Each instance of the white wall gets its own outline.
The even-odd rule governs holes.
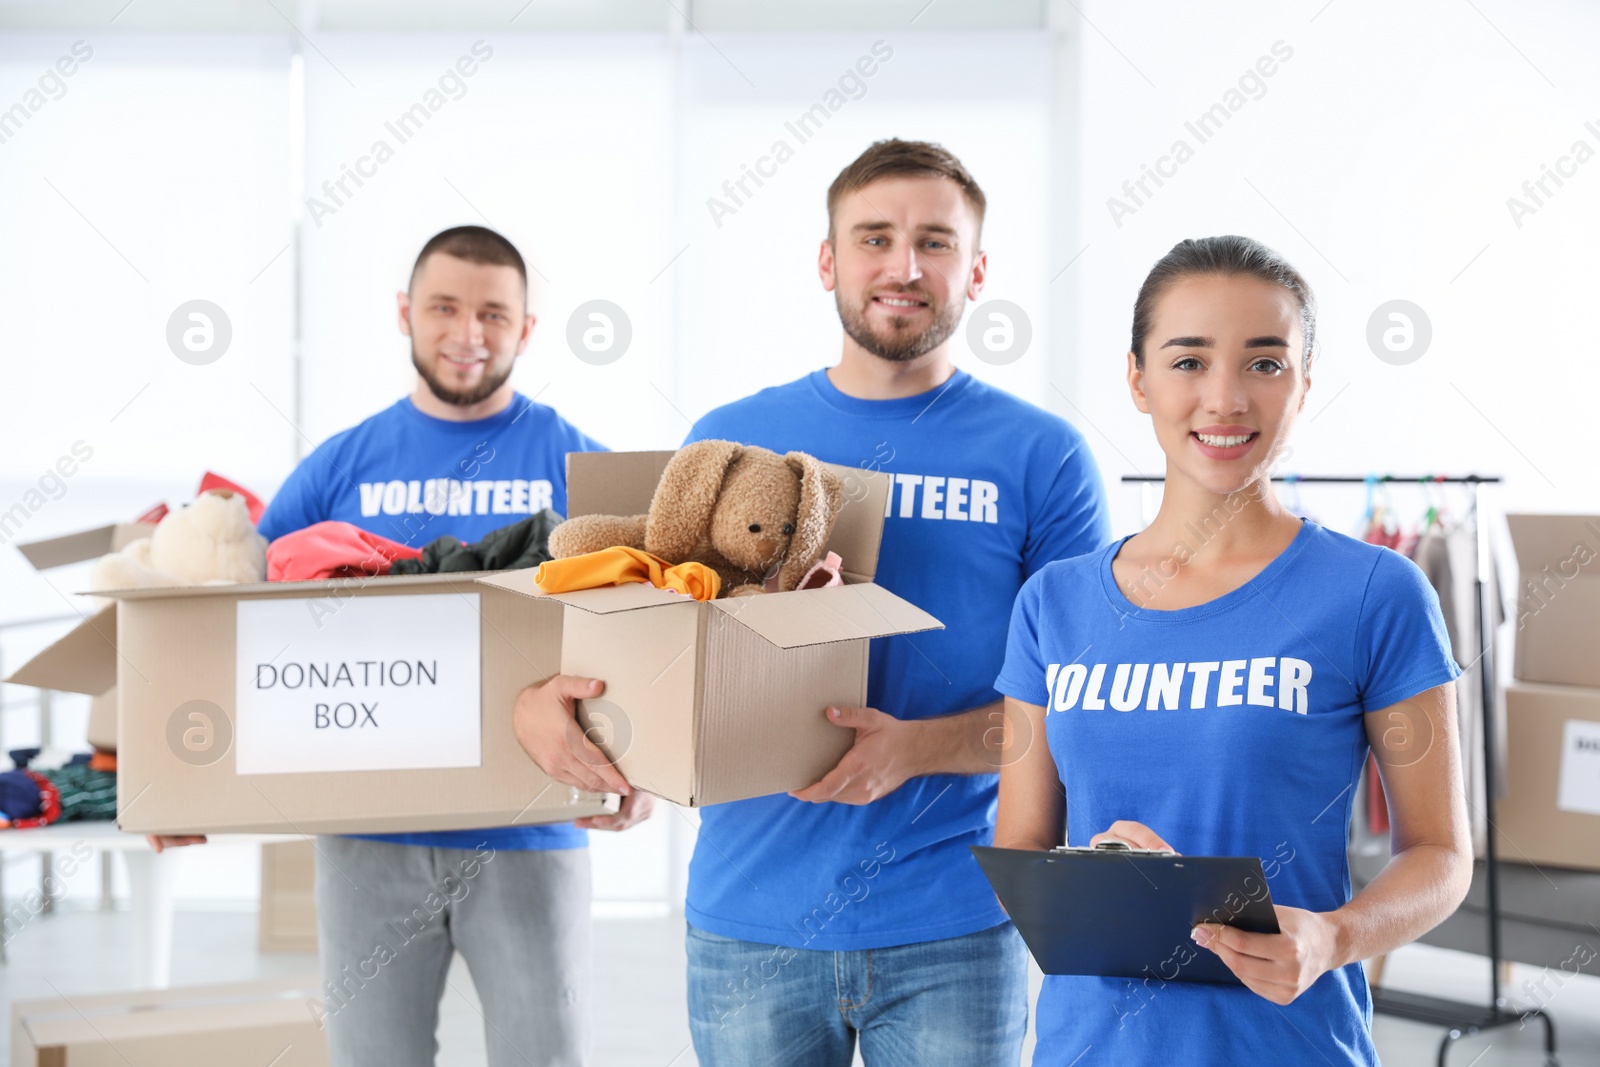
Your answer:
[[[1078,263],[1083,297],[1076,341],[1084,403],[1092,406],[1096,449],[1108,475],[1160,468],[1160,452],[1122,383],[1133,297],[1148,267],[1181,237],[1246,233],[1280,250],[1308,276],[1320,299],[1321,350],[1290,468],[1306,473],[1493,473],[1508,478],[1500,497],[1506,509],[1592,510],[1600,506],[1591,427],[1600,371],[1581,321],[1594,300],[1593,241],[1600,232],[1600,159],[1580,168],[1542,209],[1515,225],[1505,202],[1581,139],[1600,152],[1600,99],[1592,56],[1600,34],[1600,9],[1585,3],[1245,3],[1191,7],[1095,0],[1082,10],[1104,34],[1086,33],[1082,50],[1081,228],[1089,249]],[[1432,346],[1412,364],[1400,366],[1378,360],[1366,341],[1367,319],[1380,304],[1398,297],[1420,305],[1433,323]],[[1201,145],[1183,126],[1215,103],[1279,40],[1294,52],[1213,138]],[[1193,158],[1118,226],[1106,204],[1181,137],[1195,149]],[[1326,522],[1349,527],[1359,514],[1359,495],[1323,492]],[[1123,490],[1119,525],[1131,529],[1136,492]],[[1421,496],[1397,488],[1395,504],[1422,512]]]
[[[962,157],[989,193],[990,297],[1020,304],[1034,331],[1029,352],[1005,367],[980,360],[957,334],[959,364],[1079,423],[1108,477],[1119,531],[1137,527],[1139,492],[1114,484],[1123,473],[1159,470],[1160,454],[1121,381],[1133,295],[1148,266],[1181,236],[1244,232],[1279,248],[1309,276],[1321,299],[1321,354],[1291,467],[1305,473],[1500,473],[1505,507],[1562,510],[1600,508],[1589,415],[1600,377],[1582,317],[1594,298],[1591,241],[1600,228],[1600,162],[1584,165],[1518,226],[1505,202],[1581,139],[1600,152],[1600,98],[1593,63],[1600,11],[1579,1],[1386,4],[1374,0],[1186,6],[1089,0],[1048,5],[1051,30],[928,32],[905,21],[824,33],[523,33],[505,29],[407,34],[313,31],[303,52],[304,111],[294,108],[288,35],[119,32],[104,28],[0,33],[0,110],[10,106],[80,39],[94,52],[0,149],[0,320],[8,328],[8,387],[0,391],[0,508],[11,506],[78,440],[95,453],[16,534],[29,539],[132,516],[158,500],[185,501],[208,466],[269,494],[311,445],[389,403],[410,387],[406,343],[394,327],[394,298],[422,241],[445,226],[482,221],[510,235],[531,261],[539,325],[514,380],[614,448],[670,448],[705,409],[828,363],[839,346],[837,315],[814,275],[828,181],[870,140],[893,135],[941,140]],[[601,893],[620,899],[666,895],[669,811],[646,830],[598,846]],[[0,551],[0,621],[70,611],[85,568],[37,574],[7,548]],[[222,305],[234,328],[230,351],[206,367],[181,362],[166,345],[167,317],[195,297]],[[1432,347],[1409,366],[1381,362],[1365,340],[1372,310],[1396,297],[1417,302],[1432,321]],[[609,299],[628,313],[634,341],[622,360],[594,367],[567,347],[567,318],[590,299]],[[1186,129],[1280,41],[1291,51],[1203,145]],[[404,145],[384,128],[478,45],[476,70]],[[876,69],[804,144],[786,127],[878,45]],[[794,154],[731,214],[714,217],[708,202],[784,139]],[[305,203],[384,138],[396,151],[328,215]],[[1121,188],[1184,138],[1195,154],[1136,205]],[[6,688],[5,740],[20,745],[34,731],[28,691]],[[1311,498],[1324,521],[1348,529],[1361,506],[1358,490]],[[53,635],[47,626],[3,636],[0,652],[13,665]],[[82,703],[61,700],[57,736],[81,735]],[[304,326],[297,402],[292,324],[297,296]],[[225,896],[250,880],[238,871],[212,886]],[[297,222],[303,235],[300,282],[290,241]],[[1114,220],[1109,197],[1136,208]]]

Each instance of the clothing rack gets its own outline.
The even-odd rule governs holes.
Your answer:
[[[1537,1017],[1545,1026],[1545,1048],[1549,1063],[1555,1063],[1556,1047],[1553,1020],[1538,1007],[1521,1012],[1508,1009],[1501,988],[1502,943],[1498,853],[1495,826],[1496,778],[1493,656],[1494,636],[1485,578],[1492,570],[1492,552],[1484,502],[1484,486],[1502,484],[1499,476],[1281,475],[1271,477],[1272,482],[1300,485],[1317,484],[1362,484],[1465,485],[1472,490],[1472,519],[1477,549],[1473,581],[1478,619],[1482,748],[1484,760],[1484,807],[1487,830],[1484,864],[1487,896],[1487,937],[1492,991],[1488,1006],[1378,987],[1373,993],[1373,1010],[1387,1015],[1446,1028],[1437,1059],[1438,1067],[1445,1067],[1447,1054],[1454,1041],[1486,1030],[1516,1024]],[[1123,475],[1122,483],[1163,483],[1162,475]]]

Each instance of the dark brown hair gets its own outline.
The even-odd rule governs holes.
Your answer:
[[[523,258],[511,242],[493,230],[480,226],[468,225],[448,229],[437,234],[424,245],[415,262],[411,277],[411,284],[427,258],[434,253],[446,254],[478,265],[496,265],[513,267],[521,278],[526,292],[527,286],[527,272]]]
[[[978,184],[958,158],[938,143],[919,141],[909,141],[892,138],[874,143],[840,172],[827,191],[830,241],[833,236],[833,217],[839,200],[846,194],[881,178],[902,176],[947,178],[959,186],[976,216],[980,235],[986,209],[986,198]]]
[[[1308,367],[1314,348],[1316,306],[1314,295],[1305,279],[1278,253],[1252,238],[1234,235],[1182,240],[1155,264],[1141,286],[1135,305],[1130,349],[1135,355],[1136,366],[1142,370],[1144,363],[1143,346],[1151,325],[1156,304],[1168,288],[1177,281],[1190,276],[1249,276],[1280,286],[1294,296],[1300,309],[1303,335],[1303,367]]]

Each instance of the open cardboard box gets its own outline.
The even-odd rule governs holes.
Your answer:
[[[229,832],[346,833],[464,829],[558,822],[617,810],[617,797],[578,791],[547,778],[522,751],[512,731],[512,708],[519,689],[557,672],[561,642],[562,610],[452,574],[127,590],[11,675],[10,682],[97,695],[117,687],[118,823],[126,831],[148,833]]]
[[[505,571],[480,578],[480,583],[564,609],[560,669],[567,674],[599,678],[607,684],[601,697],[581,702],[580,715],[594,740],[631,784],[684,806],[701,806],[802,788],[822,778],[852,745],[854,733],[825,721],[826,706],[865,704],[869,639],[941,628],[940,620],[873,583],[889,489],[887,475],[835,466],[846,485],[846,499],[828,546],[843,559],[845,586],[699,602],[642,583],[545,596],[535,587],[533,571]],[[569,514],[644,514],[672,452],[637,453],[572,453],[567,456]]]
[[[108,525],[51,538],[17,544],[17,548],[36,570],[44,570],[92,559],[120,550],[134,541],[151,536],[156,523],[135,522]]]
[[[1509,514],[1507,519],[1520,572],[1516,616],[1514,674],[1517,680],[1549,684],[1600,687],[1600,515]]]
[[[322,994],[315,975],[221,985],[15,1002],[12,1011],[12,1067],[215,1067],[220,1064],[271,1064],[275,1067],[324,1067],[329,1062],[325,1035],[321,1030]]]

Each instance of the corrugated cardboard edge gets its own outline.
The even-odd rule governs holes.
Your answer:
[[[713,609],[724,613],[772,644],[787,649],[839,641],[869,639],[944,628],[942,621],[875,583],[865,582],[824,588],[716,600],[710,604]]]
[[[42,650],[4,680],[11,683],[46,689],[100,696],[114,687],[117,675],[117,613],[115,604],[109,604],[84,619],[59,639]]]
[[[149,537],[155,528],[155,523],[126,523],[108,525],[51,538],[16,544],[17,548],[35,569],[40,571],[96,558],[119,550],[134,541]]]

